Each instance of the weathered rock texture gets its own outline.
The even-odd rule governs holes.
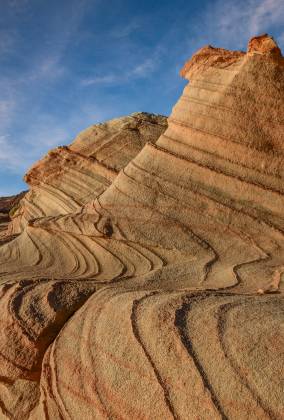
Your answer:
[[[131,159],[135,157],[147,142],[155,142],[167,127],[167,119],[163,116],[139,112],[128,116],[115,119],[101,124],[93,125],[84,131],[68,146],[59,147],[50,151],[45,157],[34,165],[25,176],[25,180],[31,187],[29,192],[21,202],[19,207],[13,216],[13,220],[9,227],[9,234],[15,234],[20,233],[30,220],[47,216],[56,216],[73,212],[78,210],[86,203],[100,195],[112,182],[120,171]]]
[[[23,192],[17,195],[6,197],[0,197],[0,244],[2,244],[11,238],[8,233],[8,227],[11,220],[11,218],[18,208],[20,200],[22,200],[27,192]]]
[[[3,417],[46,419],[284,419],[283,383],[284,361],[284,320],[283,291],[284,251],[283,182],[284,60],[271,37],[263,36],[250,41],[248,54],[206,47],[200,50],[185,66],[181,74],[191,80],[169,118],[169,127],[156,144],[147,143],[142,150],[119,174],[105,192],[75,213],[35,220],[29,224],[18,238],[0,248],[2,293],[0,301],[3,327],[0,331],[0,396]]]

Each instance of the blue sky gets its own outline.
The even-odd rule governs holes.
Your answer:
[[[227,48],[245,50],[248,39],[254,35],[267,32],[274,36],[284,51],[284,0],[177,0],[173,1],[97,0],[0,0],[0,196],[13,194],[25,188],[22,177],[30,165],[53,147],[71,142],[78,132],[92,124],[137,111],[147,111],[168,115],[180,95],[185,83],[177,74],[184,62],[200,47],[207,44]]]

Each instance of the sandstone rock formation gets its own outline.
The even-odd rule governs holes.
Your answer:
[[[68,146],[62,146],[52,150],[41,160],[34,165],[25,176],[25,181],[30,185],[31,189],[22,201],[19,207],[13,216],[13,221],[9,226],[9,234],[15,234],[20,233],[30,220],[47,216],[56,216],[73,212],[79,210],[84,204],[100,195],[112,182],[120,171],[131,159],[135,157],[147,142],[155,142],[167,127],[167,119],[163,116],[140,112],[92,126],[80,133],[74,141]]]
[[[284,363],[283,343],[284,201],[283,181],[284,59],[273,39],[266,35],[251,40],[247,54],[204,47],[182,69],[182,75],[190,80],[169,119],[169,127],[156,143],[147,143],[138,155],[129,162],[104,192],[74,213],[31,220],[18,238],[0,248],[1,309],[0,352],[0,405],[3,417],[41,419],[284,419],[283,381]]]
[[[14,213],[18,210],[19,203],[24,197],[26,193],[27,192],[23,192],[17,195],[6,197],[0,197],[0,245],[13,237],[9,238],[8,231],[8,226]]]

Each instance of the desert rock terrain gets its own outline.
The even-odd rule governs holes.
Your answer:
[[[0,246],[0,299],[2,327],[0,331],[0,408],[2,418],[41,419],[284,419],[284,316],[283,293],[284,261],[284,59],[275,41],[266,34],[250,40],[247,52],[233,52],[209,46],[202,48],[184,66],[180,74],[189,81],[168,119],[168,129],[164,119],[146,114],[133,115],[83,133],[68,147],[56,149],[32,167],[26,177],[31,189],[23,199],[7,231],[7,235],[18,234],[16,238]],[[124,123],[129,124],[125,133],[121,127]]]
[[[15,234],[20,233],[30,220],[42,217],[66,214],[79,210],[86,203],[100,195],[113,181],[119,172],[131,159],[135,157],[147,142],[155,142],[167,127],[167,117],[140,112],[103,123],[94,125],[80,133],[69,146],[62,146],[52,150],[41,160],[33,165],[25,176],[24,179],[31,188],[13,215],[13,221],[9,226],[9,234]]]

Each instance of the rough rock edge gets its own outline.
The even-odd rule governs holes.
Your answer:
[[[276,42],[272,37],[267,34],[262,34],[262,35],[254,37],[249,41],[248,45],[247,54],[242,51],[232,51],[220,48],[216,48],[209,45],[202,48],[193,55],[191,59],[186,62],[180,72],[181,77],[189,80],[193,78],[198,74],[202,73],[210,67],[224,68],[229,66],[238,61],[245,56],[253,55],[257,54],[264,55],[271,59],[278,60],[284,64],[284,60],[281,51]]]

